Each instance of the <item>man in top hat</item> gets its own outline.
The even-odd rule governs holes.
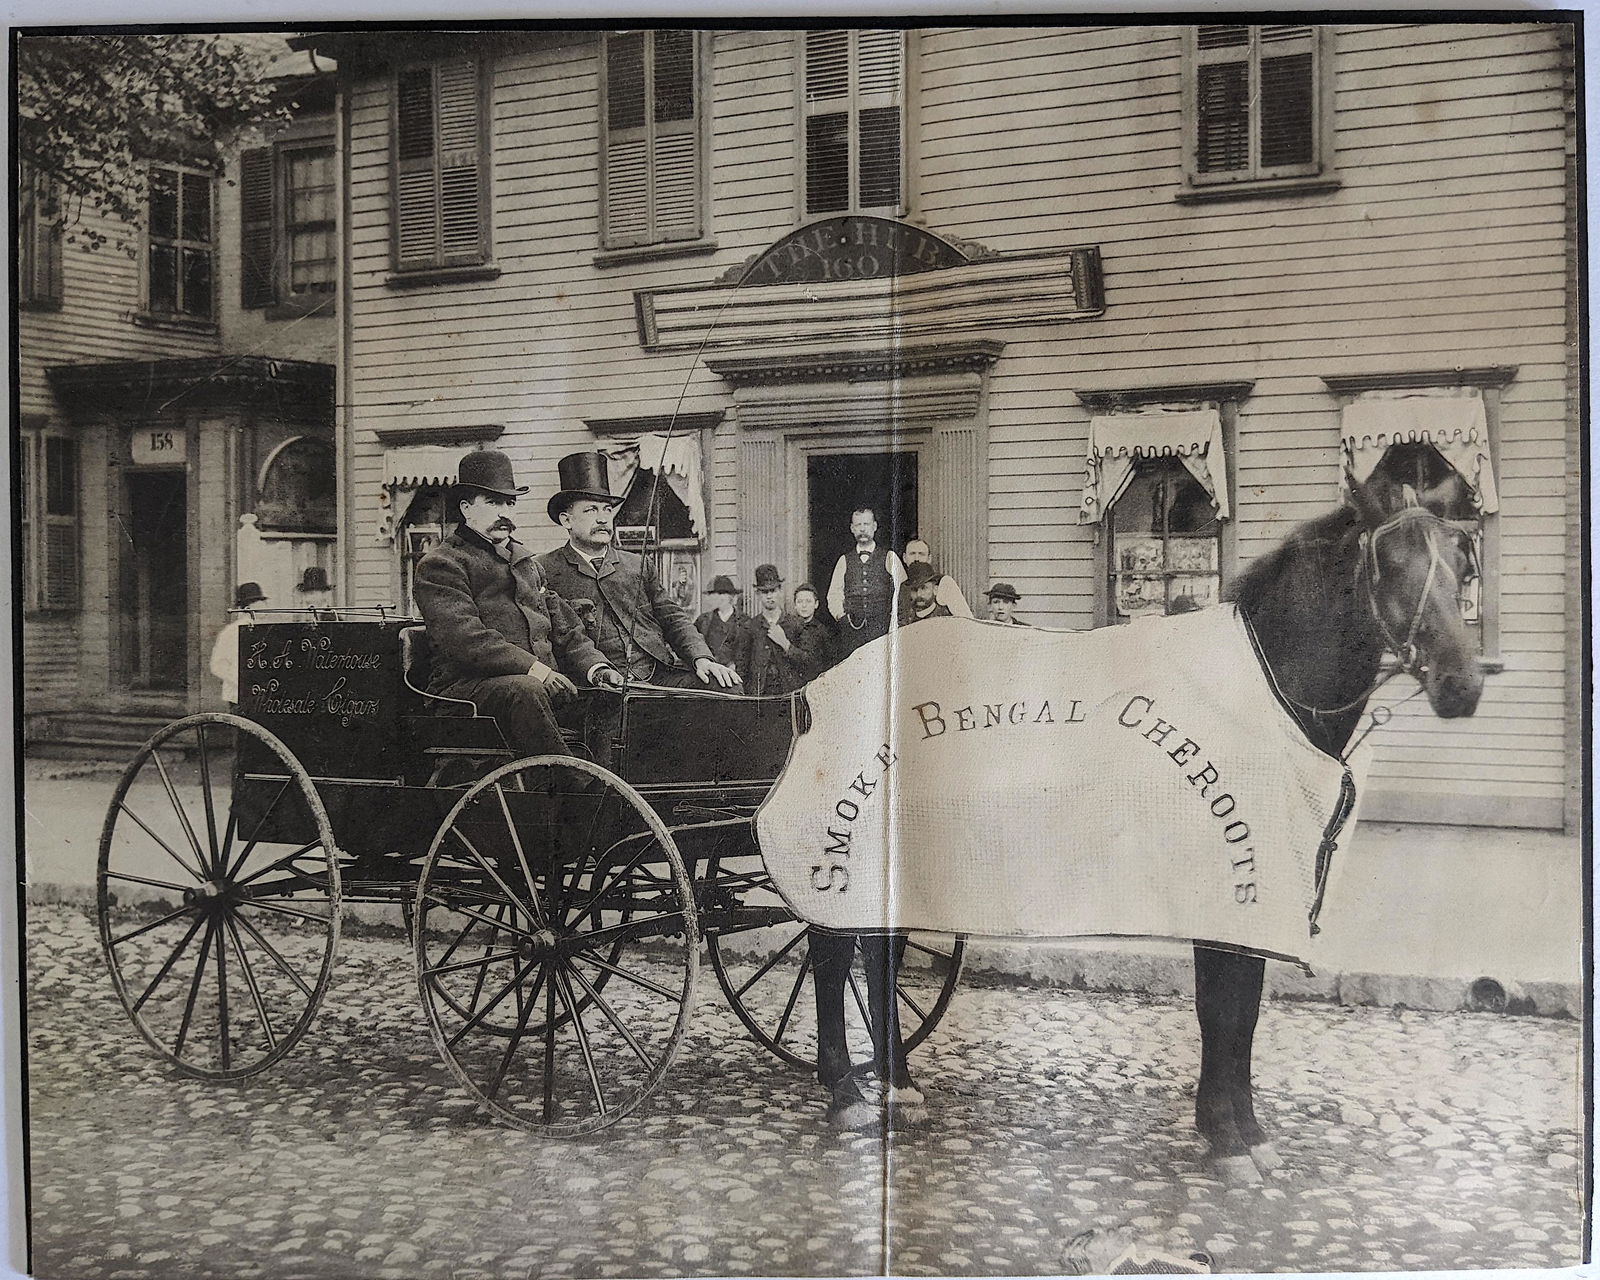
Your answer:
[[[613,546],[613,517],[617,502],[609,490],[605,455],[594,450],[562,457],[558,465],[561,488],[547,504],[548,517],[566,531],[568,543],[537,558],[553,590],[568,601],[590,600],[595,606],[594,640],[610,664],[634,681],[677,687],[737,687],[737,672],[715,660],[687,612],[673,601],[649,560]]]
[[[936,584],[936,598],[938,602],[948,608],[953,616],[971,618],[973,614],[958,584],[948,575],[940,572]],[[907,541],[904,551],[904,562],[908,570],[915,563],[932,563],[931,548],[925,540],[918,538]]]
[[[1031,625],[1014,616],[1015,605],[1020,601],[1020,595],[1012,584],[1005,582],[995,582],[987,591],[985,597],[988,603],[990,620],[1006,625],[1025,626]]]
[[[800,687],[809,679],[802,668],[801,655],[790,636],[790,626],[799,629],[799,619],[784,611],[782,595],[783,580],[774,564],[757,566],[754,585],[758,602],[758,612],[743,621],[748,639],[740,672],[747,692],[755,696],[784,694]]]
[[[743,672],[749,636],[742,624],[746,618],[738,609],[739,589],[727,575],[716,575],[705,594],[712,598],[712,607],[699,615],[695,621],[695,627],[705,641],[709,651],[716,662]]]
[[[242,619],[237,616],[241,611],[248,611],[266,604],[269,598],[256,581],[240,583],[236,589],[232,615],[218,633],[209,660],[210,671],[221,681],[223,699],[233,711],[239,702],[238,683],[239,633]]]
[[[837,560],[828,592],[828,607],[839,623],[839,640],[842,653],[847,655],[863,645],[886,634],[895,616],[896,592],[906,576],[906,570],[892,550],[877,545],[875,512],[868,506],[852,511],[851,527],[855,547]]]
[[[430,693],[469,700],[497,721],[511,748],[520,756],[566,752],[554,707],[576,693],[577,682],[608,687],[620,687],[622,678],[587,635],[575,611],[549,588],[532,551],[511,537],[516,527],[511,515],[527,486],[516,486],[510,459],[498,450],[469,451],[458,464],[457,481],[446,497],[446,515],[457,522],[454,531],[420,560],[415,573],[415,597],[426,622],[434,657]]]
[[[953,617],[951,609],[937,600],[938,571],[928,562],[919,561],[909,566],[899,606],[898,624],[902,626],[933,617]]]

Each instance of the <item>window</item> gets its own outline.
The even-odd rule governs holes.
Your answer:
[[[395,492],[394,497],[407,504],[399,522],[399,536],[396,540],[401,561],[401,591],[402,609],[408,616],[419,617],[420,613],[415,601],[414,587],[416,567],[428,552],[441,543],[455,522],[454,518],[447,520],[445,502],[448,487],[429,485],[412,490]]]
[[[692,31],[664,30],[610,34],[605,39],[603,203],[603,244],[611,249],[697,239],[702,235],[701,198],[702,124],[698,83],[700,38]]]
[[[1474,565],[1483,563],[1483,530],[1479,512],[1475,509],[1471,487],[1433,444],[1420,441],[1409,441],[1389,445],[1371,474],[1395,487],[1408,486],[1419,496],[1421,504],[1465,530],[1473,539]],[[1458,596],[1463,618],[1470,626],[1477,626],[1482,620],[1481,576],[1475,573],[1460,585]]]
[[[278,303],[300,304],[298,310],[324,309],[337,284],[337,268],[334,151],[330,144],[249,149],[241,155],[241,306],[255,309]]]
[[[1199,25],[1187,35],[1187,180],[1192,187],[1309,178],[1326,172],[1330,157],[1325,118],[1332,107],[1323,78],[1328,59],[1328,28],[1303,25]]]
[[[1109,598],[1113,603],[1109,620],[1119,623],[1143,616],[1182,612],[1215,604],[1220,597],[1221,521],[1209,494],[1184,465],[1176,458],[1139,458],[1132,477],[1110,508]]]
[[[895,30],[820,30],[804,32],[802,100],[804,209],[806,214],[863,210],[900,211],[904,205],[904,156],[906,33]]]
[[[210,321],[214,314],[213,176],[207,172],[166,166],[152,166],[149,179],[148,272],[147,309],[151,315]]]
[[[79,502],[79,462],[77,441],[71,437],[25,432],[21,440],[20,506],[25,600],[28,608],[36,610],[70,610],[80,607]]]
[[[57,308],[62,302],[62,231],[54,184],[25,169],[18,183],[18,304],[25,308]]]
[[[393,173],[393,253],[397,271],[485,264],[489,255],[486,118],[480,63],[470,58],[399,70],[394,84]]]
[[[336,529],[335,451],[328,441],[302,435],[288,441],[274,451],[264,466],[255,507],[259,527],[266,531],[322,533],[333,533]]]

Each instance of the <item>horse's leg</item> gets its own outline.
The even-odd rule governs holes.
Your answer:
[[[893,1100],[905,1105],[918,1106],[924,1099],[910,1075],[899,1016],[897,991],[900,970],[907,947],[906,934],[886,936],[863,936],[862,943],[868,978],[868,1001],[874,1050],[874,1067],[879,1080],[890,1090]]]
[[[831,1122],[841,1128],[865,1128],[877,1122],[877,1112],[866,1102],[852,1073],[845,1027],[845,991],[856,941],[853,935],[826,932],[813,927],[809,936],[813,983],[817,1013],[818,1059],[818,1079],[831,1094],[828,1115]]]
[[[1252,1155],[1253,1147],[1261,1153],[1257,1163],[1265,1167],[1276,1162],[1254,1113],[1251,1077],[1251,1053],[1263,986],[1264,962],[1260,958],[1198,946],[1194,947],[1196,1007],[1201,1033],[1201,1071],[1196,1103],[1196,1124],[1218,1159]]]

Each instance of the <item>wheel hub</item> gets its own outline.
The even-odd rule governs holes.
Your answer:
[[[548,957],[556,949],[558,938],[554,931],[548,928],[543,928],[521,941],[518,948],[519,957],[524,961],[540,960]]]

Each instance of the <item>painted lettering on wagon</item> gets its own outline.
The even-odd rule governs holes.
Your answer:
[[[899,758],[887,743],[873,756],[876,767],[870,766],[858,772],[835,803],[828,822],[819,840],[821,861],[811,865],[811,886],[818,893],[846,893],[850,882],[850,857],[855,823],[862,814],[862,802],[870,798],[884,782],[888,770]],[[868,779],[869,769],[874,776]]]
[[[373,717],[379,713],[381,698],[356,698],[346,692],[346,679],[341,675],[326,693],[306,693],[296,690],[287,696],[279,696],[280,682],[275,679],[249,686],[250,701],[247,709],[256,715],[325,715],[337,717],[346,724],[354,717]]]
[[[304,666],[319,670],[375,670],[381,667],[385,656],[379,653],[355,651],[334,651],[331,635],[287,639],[276,653],[268,653],[268,641],[262,640],[254,641],[249,647],[245,664],[247,669],[270,670],[292,670]]]
[[[1057,706],[1063,708],[1062,718],[1058,721],[1050,699],[1046,698],[1037,705],[1026,700],[973,704],[947,711],[936,700],[915,704],[909,710],[917,717],[923,740],[940,736],[948,731],[963,732],[983,729],[1016,727],[1029,724],[1077,724],[1085,722],[1079,700],[1057,699]]]
[[[1140,732],[1140,736],[1162,750],[1177,766],[1186,770],[1184,776],[1216,821],[1223,823],[1221,833],[1225,842],[1236,847],[1237,858],[1230,858],[1230,865],[1238,878],[1234,885],[1234,899],[1240,906],[1257,902],[1258,885],[1254,879],[1243,879],[1256,871],[1248,824],[1236,816],[1237,802],[1231,792],[1222,789],[1222,780],[1214,763],[1208,759],[1193,772],[1187,772],[1188,766],[1200,758],[1203,750],[1199,743],[1178,731],[1177,726],[1155,715],[1155,700],[1143,695],[1133,695],[1118,715],[1118,725]],[[1169,751],[1167,746],[1175,734],[1182,739]]]

